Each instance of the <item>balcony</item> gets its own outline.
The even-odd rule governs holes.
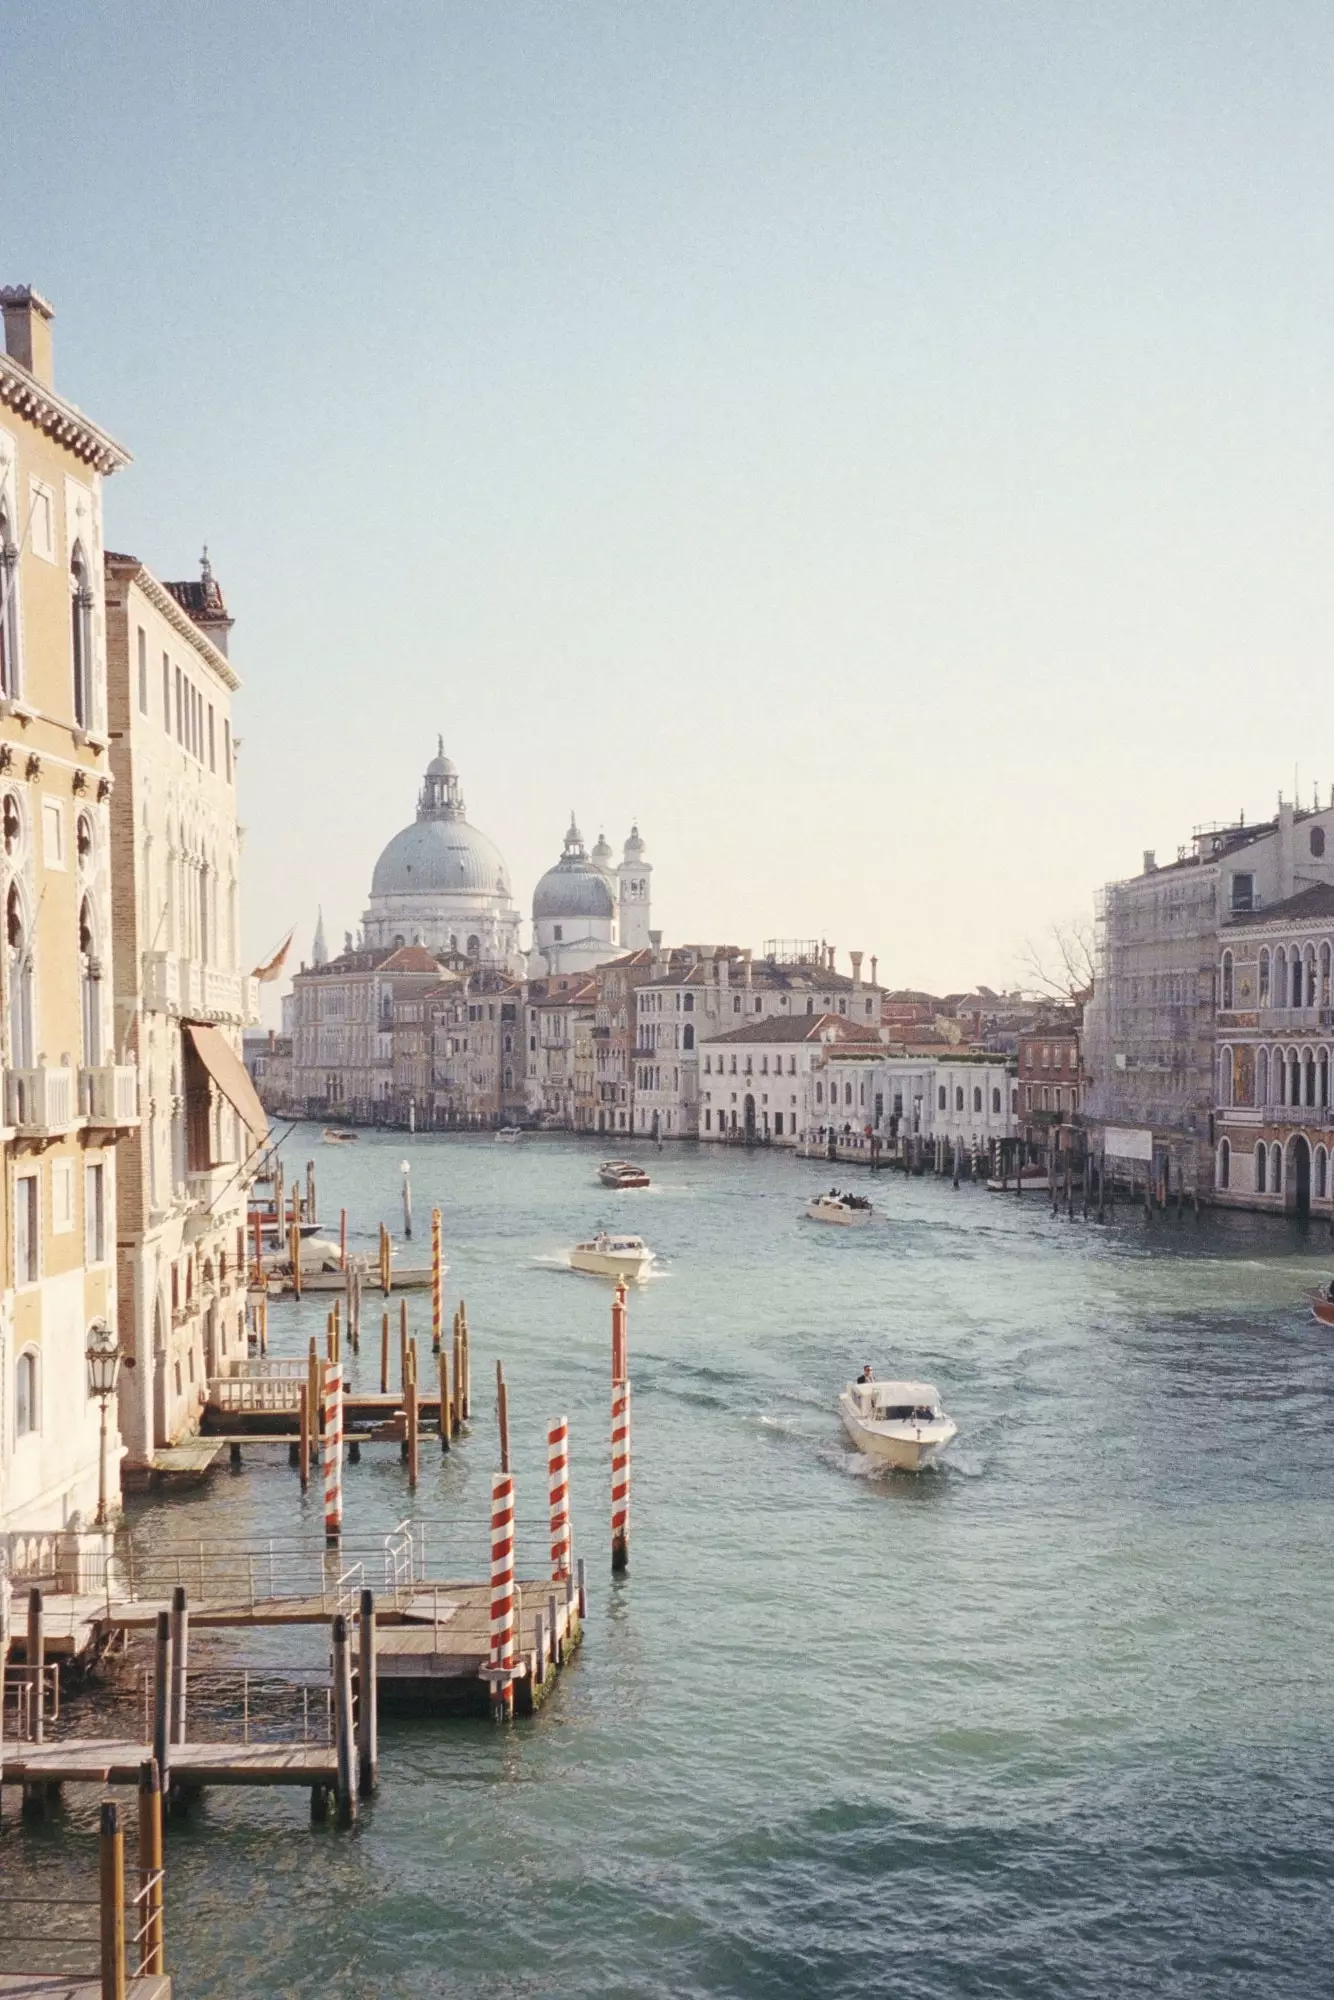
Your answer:
[[[242,1179],[237,1164],[232,1162],[187,1171],[185,1182],[187,1198],[193,1211],[205,1217],[213,1218],[214,1212],[230,1189],[235,1198],[233,1205],[239,1210],[243,1207],[244,1200]]]
[[[76,1083],[78,1074],[73,1068],[61,1066],[10,1070],[6,1079],[8,1122],[20,1135],[49,1136],[68,1132],[77,1121]]]
[[[105,1129],[129,1129],[139,1124],[138,1095],[138,1074],[136,1066],[109,1064],[79,1070],[80,1109],[90,1126]]]
[[[143,959],[143,1003],[146,1010],[241,1025],[258,1019],[258,981],[235,972],[224,971],[174,952],[145,952]]]

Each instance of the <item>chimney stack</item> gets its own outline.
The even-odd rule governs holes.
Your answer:
[[[832,944],[827,947],[828,956],[827,959],[827,970],[832,974],[835,970],[836,947]]]
[[[3,308],[5,347],[8,356],[26,369],[38,381],[49,388],[54,386],[51,322],[54,317],[54,308],[29,285],[0,287],[0,304]]]
[[[745,948],[742,955],[744,966],[743,981],[744,985],[748,990],[752,985],[753,978],[752,961],[752,948]]]
[[[1147,874],[1156,871],[1156,855],[1154,850],[1143,850],[1143,866],[1142,873]]]
[[[877,956],[873,954],[870,961],[871,971],[871,982],[873,986],[878,984],[878,975],[877,971],[878,961]]]
[[[852,969],[852,976],[854,989],[860,989],[862,983],[861,974],[861,969],[864,953],[860,950],[855,950],[850,953]]]

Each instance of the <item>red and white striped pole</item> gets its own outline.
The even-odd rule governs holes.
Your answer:
[[[563,1581],[572,1574],[572,1528],[569,1508],[568,1465],[568,1417],[562,1417],[550,1426],[547,1433],[552,1580]]]
[[[490,1676],[493,1719],[506,1720],[513,1715],[514,1637],[515,1588],[514,1581],[514,1482],[510,1473],[493,1474],[491,1522]]]
[[[325,1430],[324,1448],[325,1520],[326,1538],[332,1542],[340,1539],[343,1516],[342,1475],[343,1440],[343,1379],[341,1363],[325,1364],[324,1375]]]
[[[432,1286],[432,1351],[438,1354],[441,1348],[443,1317],[442,1226],[441,1210],[437,1207],[432,1209],[431,1264]]]
[[[611,1525],[611,1565],[613,1573],[625,1572],[629,1562],[629,1525],[631,1466],[631,1400],[628,1361],[627,1319],[627,1290],[623,1280],[617,1283],[612,1308]]]

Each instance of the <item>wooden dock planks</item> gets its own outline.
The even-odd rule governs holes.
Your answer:
[[[189,1787],[209,1785],[333,1785],[337,1775],[336,1751],[332,1745],[265,1743],[190,1743],[171,1747],[170,1782]],[[44,1785],[87,1784],[100,1786],[137,1784],[141,1765],[152,1755],[152,1746],[124,1739],[75,1739],[38,1745],[22,1744],[6,1748],[2,1773],[6,1784]]]

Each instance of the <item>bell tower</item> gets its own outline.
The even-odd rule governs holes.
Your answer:
[[[652,864],[647,860],[645,846],[636,823],[624,845],[622,861],[617,870],[618,892],[618,942],[621,950],[627,952],[648,949],[650,942]]]

